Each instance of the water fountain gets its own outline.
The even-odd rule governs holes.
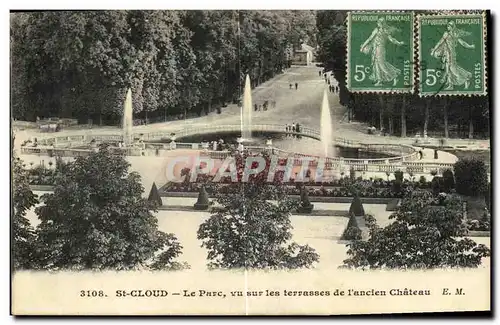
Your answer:
[[[246,75],[245,85],[243,97],[243,102],[241,114],[241,137],[243,141],[250,141],[252,137],[252,128],[251,124],[252,116],[252,100],[251,87],[249,75]]]
[[[49,135],[39,138],[36,146],[26,143],[21,146],[21,153],[45,155],[50,152],[42,146],[51,146],[50,153],[62,156],[72,156],[81,155],[82,149],[89,152],[96,149],[99,142],[107,142],[114,146],[118,137],[123,143],[122,149],[127,156],[140,156],[150,154],[149,148],[155,148],[156,155],[160,155],[162,149],[175,150],[177,146],[177,140],[181,143],[199,143],[208,138],[214,141],[222,139],[228,143],[232,143],[236,140],[238,144],[238,150],[260,150],[264,147],[274,152],[274,148],[279,149],[277,154],[289,155],[298,153],[302,156],[321,157],[328,157],[328,167],[340,170],[347,166],[344,158],[351,159],[375,160],[379,162],[381,158],[397,158],[409,160],[413,159],[416,151],[406,146],[378,147],[372,144],[361,151],[343,141],[334,144],[333,131],[335,123],[332,119],[327,90],[323,94],[320,119],[320,130],[304,127],[300,137],[290,137],[282,134],[285,128],[266,125],[256,125],[252,118],[253,112],[250,78],[246,75],[245,85],[240,112],[240,125],[227,125],[227,131],[220,132],[220,127],[202,132],[194,128],[185,134],[176,138],[175,134],[171,133],[169,137],[155,130],[149,132],[145,129],[147,140],[135,143],[132,132],[133,120],[133,106],[131,89],[127,89],[124,103],[122,123],[122,129],[113,134],[101,134],[94,132],[88,135],[74,135],[70,142],[67,135]],[[163,142],[170,143],[170,148],[156,145]],[[155,144],[148,147],[148,143]]]
[[[326,89],[324,91],[321,109],[320,129],[320,133],[321,143],[323,150],[323,155],[326,157],[331,157],[333,153],[333,148],[332,144],[333,138],[333,129],[329,104]]]
[[[132,95],[130,87],[127,92],[124,104],[123,121],[122,120],[123,130],[123,142],[125,147],[128,147],[132,145],[132,132],[133,116]]]

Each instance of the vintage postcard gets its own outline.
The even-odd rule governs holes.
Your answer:
[[[487,82],[492,76],[486,63],[489,11],[261,10],[101,10],[10,12],[11,172],[11,315],[345,315],[472,311],[491,314],[491,196],[490,99]]]

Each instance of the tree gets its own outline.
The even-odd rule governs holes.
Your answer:
[[[398,170],[394,172],[395,180],[393,181],[392,188],[394,192],[398,197],[402,196],[403,192],[402,194],[403,187],[402,189],[403,183],[403,172],[400,170]]]
[[[393,269],[425,269],[455,267],[476,267],[481,264],[481,258],[490,256],[490,250],[484,245],[478,244],[469,238],[462,238],[467,232],[467,226],[463,219],[461,199],[455,195],[446,195],[437,198],[427,191],[419,191],[415,190],[407,195],[398,209],[390,218],[394,222],[383,228],[379,228],[376,224],[368,223],[369,231],[369,237],[367,241],[356,241],[349,244],[347,253],[349,257],[344,262],[344,266],[349,268],[374,269],[386,268]]]
[[[429,122],[430,113],[429,111],[430,105],[431,107],[433,97],[429,96],[429,97],[425,99],[424,109],[425,109],[424,113],[424,117],[423,136],[427,135]]]
[[[140,176],[135,173],[128,173],[129,164],[123,157],[112,153],[107,146],[103,145],[98,150],[85,157],[79,157],[66,167],[66,172],[57,175],[53,193],[43,195],[41,199],[46,204],[35,209],[41,221],[37,229],[37,247],[40,254],[40,267],[46,269],[101,270],[105,269],[124,270],[148,267],[156,269],[175,269],[183,266],[173,260],[181,254],[182,247],[174,235],[158,230],[158,221],[151,211],[156,208],[155,204],[142,197],[143,189],[140,183]]]
[[[443,183],[444,191],[448,193],[452,191],[451,190],[455,188],[455,181],[453,172],[451,169],[447,169],[443,171]]]
[[[436,176],[432,178],[431,184],[431,188],[435,196],[442,192],[446,192],[445,187],[444,181],[443,177]]]
[[[26,216],[27,211],[39,202],[36,196],[31,190],[29,186],[29,181],[27,172],[23,168],[21,160],[13,155],[12,158],[12,199],[11,220],[12,230],[11,234],[12,240],[12,260],[14,269],[28,269],[33,268],[35,263],[34,248],[35,235],[34,230]]]
[[[138,118],[158,117],[183,113],[184,117],[193,112],[210,111],[213,101],[220,105],[229,99],[237,100],[246,72],[250,73],[253,82],[260,83],[280,73],[289,56],[288,48],[308,39],[314,46],[316,30],[315,12],[311,11],[243,11],[124,10],[110,11],[72,11],[16,13],[11,14],[12,101],[13,117],[32,120],[36,117],[67,116],[86,121],[90,118],[114,124],[120,121],[123,98],[127,88],[132,88],[134,112]]]
[[[211,217],[199,226],[198,239],[203,241],[202,246],[208,249],[209,268],[222,268],[292,269],[310,267],[319,260],[319,256],[314,249],[307,245],[302,246],[290,241],[292,237],[290,216],[292,211],[297,208],[298,203],[287,196],[284,187],[276,177],[274,183],[266,183],[270,162],[270,158],[263,154],[266,164],[264,171],[257,175],[250,175],[248,182],[242,182],[244,164],[247,154],[235,156],[235,163],[238,182],[228,183],[226,191],[217,195],[215,200],[220,207],[214,207]],[[268,202],[276,199],[276,203]]]
[[[485,200],[486,205],[488,210],[491,214],[491,185],[492,184],[488,183],[487,188],[484,194]]]
[[[407,133],[406,118],[407,98],[406,94],[404,94],[400,97],[402,97],[401,112],[401,137],[406,137]]]
[[[321,10],[317,12],[316,24],[318,32],[318,43],[319,47],[318,56],[318,60],[323,63],[325,71],[332,71],[335,78],[339,83],[340,93],[340,102],[345,105],[348,103],[348,94],[345,89],[346,73],[346,60],[347,30],[345,22],[347,16],[347,11]]]
[[[454,164],[455,186],[457,193],[464,195],[477,197],[483,194],[487,189],[488,179],[486,166],[484,161],[473,158],[469,159],[461,159]]]

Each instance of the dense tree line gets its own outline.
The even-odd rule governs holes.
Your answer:
[[[450,97],[419,98],[418,94],[407,95],[395,94],[391,95],[361,94],[350,93],[346,88],[346,67],[347,11],[318,11],[316,20],[318,32],[317,36],[319,47],[318,60],[323,63],[326,71],[331,71],[340,84],[340,95],[341,103],[349,108],[349,118],[369,123],[379,128],[383,128],[390,134],[405,136],[412,136],[417,132],[424,133],[424,131],[430,135],[443,137],[457,136],[466,137],[489,136],[489,97]]]
[[[315,46],[316,24],[314,11],[61,11],[55,12],[11,13],[11,63],[12,109],[14,118],[27,120],[52,116],[73,117],[85,121],[90,118],[97,122],[118,123],[121,114],[123,99],[127,88],[131,86],[133,93],[134,113],[142,117],[202,113],[238,100],[245,75],[249,73],[254,86],[271,78],[290,64],[292,51],[304,41]]]

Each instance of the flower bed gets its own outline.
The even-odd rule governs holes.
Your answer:
[[[53,169],[49,169],[42,166],[37,166],[37,167],[30,169],[27,170],[29,179],[29,184],[32,185],[54,185],[54,181],[56,173],[57,172]]]
[[[467,220],[467,227],[469,231],[489,231],[491,230],[490,226],[490,221],[488,220]]]
[[[168,192],[172,193],[183,192],[198,192],[203,184],[204,184],[209,193],[228,193],[231,189],[224,183],[200,183],[202,182],[192,183],[185,182],[181,183],[171,183],[161,189],[161,192],[165,193]],[[360,197],[385,198],[397,198],[401,195],[393,190],[392,186],[384,187],[375,187],[364,181],[362,184],[356,182],[354,185]],[[322,197],[350,197],[353,195],[347,184],[343,187],[335,186],[330,186],[328,184],[320,186],[305,186],[309,196]],[[300,195],[300,189],[296,186],[297,184],[290,183],[286,185],[288,195]],[[410,183],[403,183],[403,189],[411,185]]]

